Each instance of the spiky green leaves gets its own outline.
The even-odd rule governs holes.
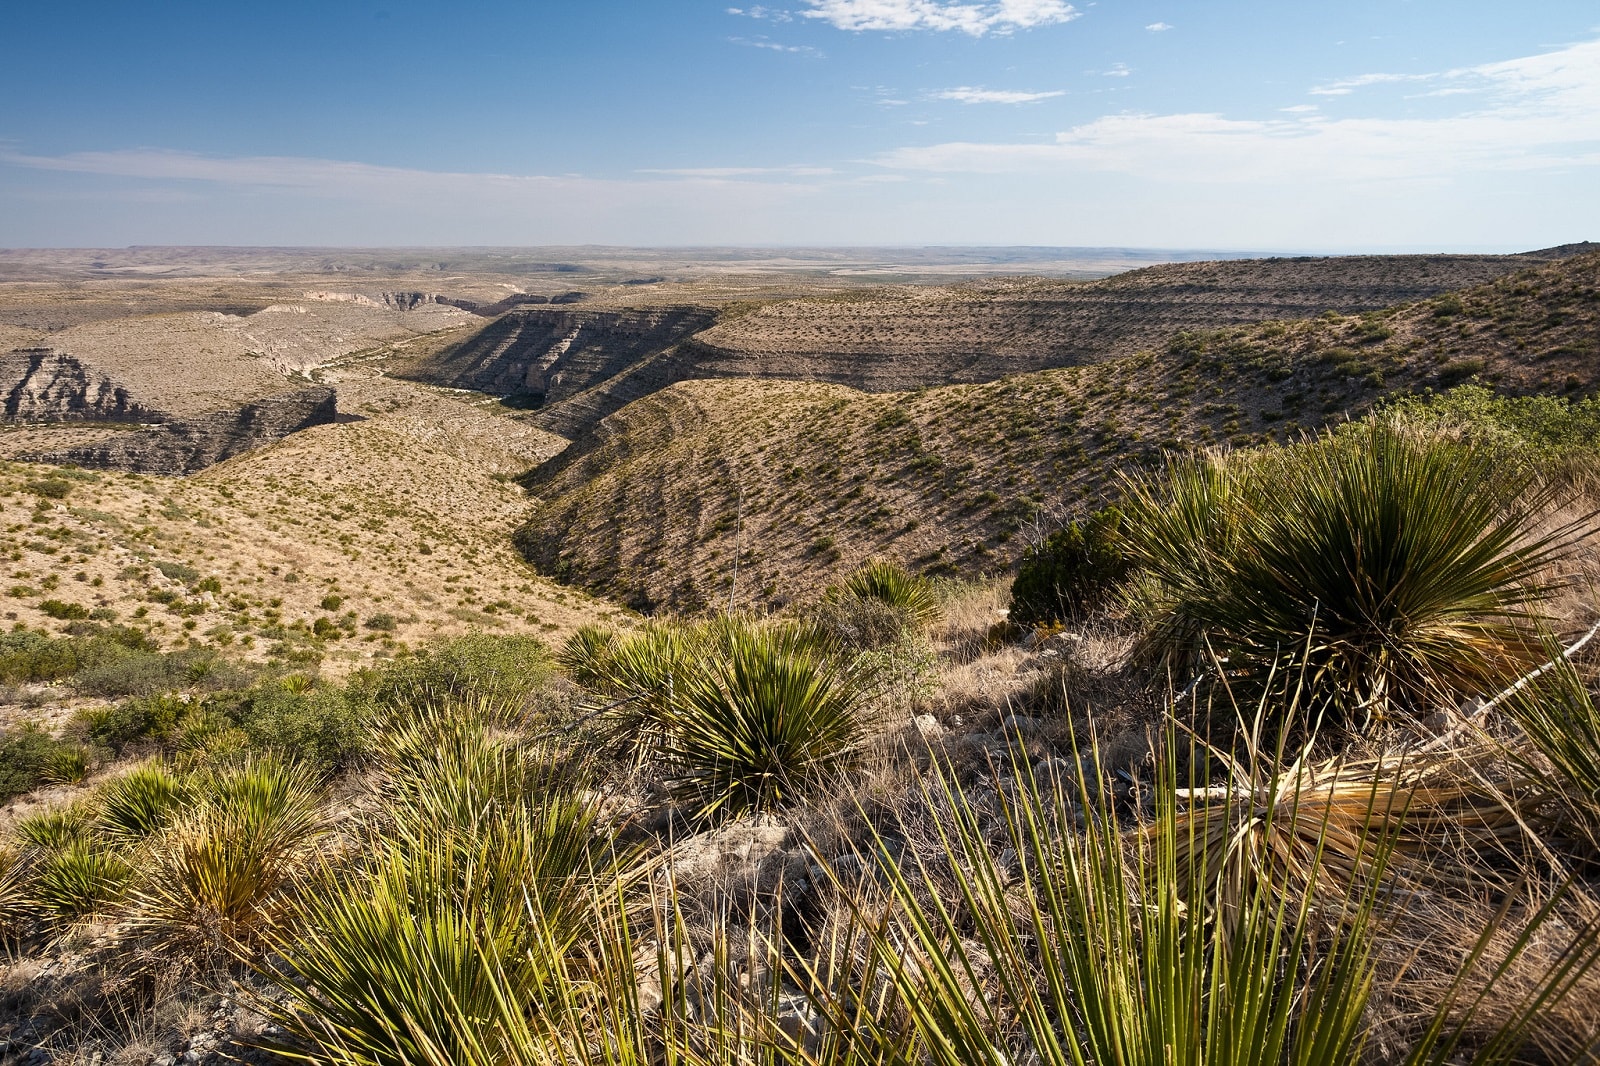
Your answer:
[[[853,765],[864,737],[858,711],[866,686],[857,672],[822,652],[805,634],[794,629],[772,628],[729,632],[724,652],[700,665],[664,710],[662,753],[670,764],[675,790],[696,804],[696,814],[702,820],[776,808],[806,796]]]
[[[1582,528],[1575,522],[1537,531],[1557,493],[1529,469],[1496,450],[1375,420],[1318,441],[1249,457],[1192,457],[1175,462],[1163,477],[1131,485],[1130,546],[1155,583],[1157,605],[1144,650],[1185,669],[1207,646],[1232,668],[1262,673],[1275,666],[1302,667],[1314,701],[1336,719],[1359,726],[1377,715],[1416,708],[1432,697],[1471,694],[1492,686],[1538,653],[1528,634],[1553,586],[1546,569],[1570,550]]]
[[[875,560],[867,563],[848,577],[839,589],[841,595],[888,605],[917,627],[925,626],[937,620],[943,610],[933,587],[926,579],[913,575],[898,563],[886,560]]]

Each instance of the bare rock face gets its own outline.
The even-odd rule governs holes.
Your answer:
[[[507,313],[471,338],[418,370],[417,377],[434,383],[504,395],[523,396],[540,405],[568,399],[666,349],[715,321],[715,312],[709,308],[682,306],[623,310],[532,309]]]
[[[165,417],[158,410],[142,405],[132,398],[127,388],[68,353],[40,347],[20,349],[0,355],[0,387],[5,393],[4,416],[7,420],[36,422],[55,421],[156,421]]]
[[[253,448],[282,439],[299,430],[333,422],[337,417],[336,393],[331,387],[317,386],[259,399],[237,408],[222,409],[136,431],[120,433],[108,439],[58,451],[32,453],[21,457],[25,460],[154,474],[183,475],[194,473]]]

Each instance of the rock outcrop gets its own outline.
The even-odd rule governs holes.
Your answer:
[[[46,347],[20,349],[0,355],[0,389],[4,390],[4,418],[16,421],[76,421],[145,422],[162,420],[165,416],[159,410],[140,403],[130,395],[128,388],[70,354]]]
[[[528,399],[529,403],[546,405],[568,399],[651,358],[715,321],[715,310],[692,306],[673,306],[656,308],[616,310],[575,310],[543,308],[509,312],[463,343],[452,348],[415,370],[413,376],[436,384]]]
[[[336,394],[331,387],[317,386],[258,399],[237,408],[227,408],[116,435],[94,443],[61,450],[36,452],[21,456],[24,460],[167,475],[184,475],[194,473],[253,448],[281,439],[300,430],[333,422],[337,417]]]

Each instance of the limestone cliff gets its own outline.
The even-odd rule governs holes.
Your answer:
[[[4,390],[4,418],[16,421],[159,421],[166,417],[159,410],[139,403],[130,394],[128,388],[70,354],[45,347],[20,349],[0,355],[0,390]]]
[[[318,386],[261,398],[235,408],[226,408],[114,436],[94,443],[56,451],[40,451],[20,457],[27,460],[156,474],[181,475],[194,473],[248,450],[281,439],[297,431],[337,420],[336,394],[331,387]]]

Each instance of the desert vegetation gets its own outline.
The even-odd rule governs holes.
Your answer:
[[[1592,284],[1592,256],[1391,310],[1174,333],[1153,351],[994,382],[875,395],[817,383],[687,381],[632,403],[563,460],[519,412],[460,407],[453,431],[414,385],[367,384],[372,422],[323,427],[182,481],[11,463],[0,469],[15,618],[0,642],[7,717],[0,724],[0,1057],[14,1062],[434,1064],[909,1064],[1591,1063],[1600,1055],[1600,730],[1595,545],[1600,434],[1589,383],[1545,387],[1545,371],[1576,355],[1516,355],[1568,331]],[[634,612],[551,582],[555,576],[630,598]],[[531,505],[511,476],[519,456],[536,467]]]

